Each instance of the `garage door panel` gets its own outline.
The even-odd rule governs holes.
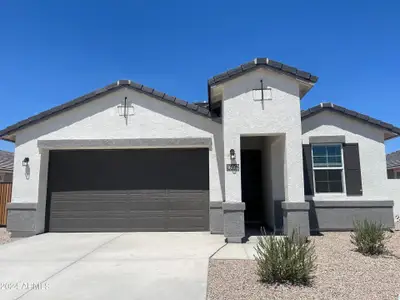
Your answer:
[[[117,231],[124,231],[123,228],[129,228],[130,225],[129,220],[126,216],[120,215],[122,216],[117,216],[104,218],[103,216],[93,217],[88,218],[87,216],[77,217],[58,217],[53,220],[51,225],[52,231],[61,232],[65,232],[84,231],[88,232],[103,231]]]
[[[204,227],[204,218],[202,217],[196,217],[198,218],[190,217],[179,217],[175,216],[177,217],[172,217],[168,219],[168,225],[167,225],[171,230],[172,231],[198,231],[203,229]]]
[[[52,212],[56,213],[59,211],[95,211],[93,210],[102,211],[106,211],[110,212],[115,211],[130,211],[130,206],[129,195],[125,194],[111,194],[103,195],[99,194],[95,195],[76,193],[66,193],[62,192],[60,193],[52,193],[52,202],[51,204]]]
[[[52,151],[51,160],[56,164],[58,171],[51,173],[51,183],[53,191],[118,190],[165,190],[171,189],[182,190],[208,190],[208,149],[147,149],[143,150],[84,150],[62,151]]]
[[[137,218],[133,218],[132,217],[130,226],[136,229],[136,231],[164,231],[167,227],[168,223],[167,222],[167,218],[165,214],[159,215],[160,216],[155,216],[153,215],[145,217],[146,216],[138,216]]]
[[[145,150],[116,150],[60,151],[50,152],[49,185],[50,204],[48,229],[52,231],[179,231],[208,230],[209,200],[208,149],[149,149]]]

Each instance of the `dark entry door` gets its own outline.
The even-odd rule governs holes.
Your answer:
[[[241,150],[241,172],[242,194],[242,201],[246,203],[245,218],[246,225],[247,224],[261,225],[263,222],[263,211],[262,188],[262,183],[261,150]]]
[[[50,151],[50,160],[48,186],[47,229],[51,231],[61,232],[108,231],[198,231],[209,230],[209,184],[208,149],[142,149],[140,150],[96,150]]]

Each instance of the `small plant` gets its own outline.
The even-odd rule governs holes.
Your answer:
[[[314,244],[308,241],[306,237],[302,237],[294,230],[290,236],[285,237],[267,236],[262,229],[262,237],[259,238],[257,246],[255,247],[256,253],[257,271],[260,281],[268,283],[287,283],[295,285],[309,285],[313,277],[312,274],[315,269],[315,253]]]
[[[361,220],[354,221],[354,232],[351,233],[351,243],[355,245],[357,251],[365,255],[380,255],[386,253],[387,251],[385,244],[386,240],[390,237],[386,234],[385,229],[383,224],[376,222],[366,220],[360,221]]]

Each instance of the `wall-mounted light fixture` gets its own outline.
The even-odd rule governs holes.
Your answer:
[[[25,157],[22,162],[22,166],[27,166],[29,162],[29,158],[27,157]]]
[[[234,149],[230,149],[230,158],[231,160],[235,160],[236,158],[235,150]]]

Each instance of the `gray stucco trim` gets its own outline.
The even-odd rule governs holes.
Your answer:
[[[244,211],[245,209],[245,203],[243,202],[223,202],[222,207],[224,211],[230,211],[234,212],[235,211]]]
[[[223,202],[222,205],[224,221],[224,235],[228,243],[239,243],[243,242],[245,235],[244,217],[245,203],[243,202]]]
[[[11,203],[7,203],[7,210],[36,210],[37,206],[37,203],[27,203],[9,202]]]
[[[309,137],[309,142],[310,144],[329,143],[345,143],[346,140],[344,135],[339,135],[337,136],[313,136]]]
[[[342,207],[347,208],[368,207],[370,208],[375,207],[387,207],[389,208],[394,206],[394,201],[390,200],[374,201],[332,201],[314,200],[312,205],[316,208],[322,208],[320,207],[329,208],[335,208]]]
[[[226,241],[229,243],[239,243],[243,242],[245,236],[244,215],[244,211],[242,210],[225,210],[223,211],[224,219],[224,236],[226,237]]]
[[[357,220],[368,220],[381,223],[387,228],[394,228],[393,208],[394,202],[392,201],[384,200],[382,201],[308,201],[310,204],[310,226],[312,231],[345,231],[352,230],[354,227],[353,221]]]
[[[309,203],[307,202],[282,202],[282,209],[288,211],[308,211],[310,207]]]
[[[215,201],[211,201],[210,204],[210,208],[221,208],[222,210],[222,203],[224,202],[217,201],[219,202]]]
[[[283,221],[283,231],[285,235],[290,235],[294,230],[302,236],[308,236],[310,233],[309,218],[309,214],[310,204],[307,202],[287,202],[283,201],[285,202],[281,202]]]
[[[140,148],[149,147],[153,148],[162,147],[189,147],[212,148],[212,142],[211,138],[157,138],[155,139],[99,139],[91,140],[87,139],[83,140],[76,140],[72,139],[68,140],[38,140],[38,147],[42,149],[49,149],[53,150],[60,149],[71,149],[94,148],[107,148],[111,147],[122,148],[126,148],[135,147]]]
[[[224,232],[224,215],[222,207],[222,202],[210,202],[210,212],[209,210],[210,216],[210,232],[213,234],[223,234]]]
[[[30,237],[35,235],[37,234],[33,231],[18,231],[12,230],[11,233],[11,237],[14,238],[21,238]]]
[[[7,229],[11,234],[12,237],[24,237],[31,236],[36,234],[35,229],[35,225],[37,205],[36,203],[14,203],[12,202],[7,204]]]

